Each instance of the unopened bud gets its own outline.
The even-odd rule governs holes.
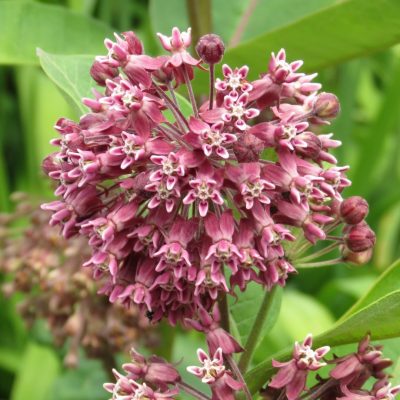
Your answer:
[[[346,223],[351,225],[355,225],[359,223],[364,220],[368,213],[369,207],[367,201],[361,197],[357,196],[353,196],[347,199],[346,199],[341,203],[340,210],[340,214],[342,218]]]
[[[366,223],[360,223],[360,224],[352,226],[348,231],[345,237],[346,244],[350,251],[355,252],[362,252],[372,248],[374,245],[376,240],[375,233],[371,229]]]
[[[317,117],[324,118],[335,118],[340,111],[340,104],[338,98],[334,94],[330,93],[322,92],[317,97],[314,103],[314,112]]]
[[[343,246],[343,260],[349,263],[356,265],[361,265],[365,264],[369,262],[371,258],[373,253],[372,248],[370,248],[364,251],[358,252],[354,252],[350,251],[347,247]]]
[[[208,34],[201,37],[198,42],[196,46],[196,51],[199,56],[205,63],[210,64],[216,64],[221,61],[224,54],[225,48],[224,44],[222,40],[218,35],[214,34]]]
[[[296,148],[296,152],[301,155],[308,158],[315,159],[319,157],[322,147],[322,145],[320,139],[314,134],[310,132],[304,132],[297,135],[298,139],[303,141],[308,144],[307,145],[306,147],[298,147]]]
[[[100,61],[95,61],[92,66],[90,70],[90,73],[92,77],[99,85],[104,86],[105,86],[105,81],[108,79],[112,79],[118,75],[118,68],[115,68],[108,65],[104,63],[98,62]]]

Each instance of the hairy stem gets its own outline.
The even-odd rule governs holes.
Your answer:
[[[335,242],[314,253],[304,257],[296,260],[296,262],[301,263],[310,261],[329,253],[330,252],[336,248],[337,248],[338,244],[339,243]]]
[[[175,105],[179,108],[179,104],[178,104],[174,89],[170,81],[169,83],[168,81],[167,86],[167,87],[171,95],[172,100]]]
[[[245,373],[251,360],[256,347],[258,343],[259,337],[265,322],[268,316],[278,289],[276,285],[270,292],[266,292],[249,335],[245,345],[245,350],[240,359],[238,365],[242,373]]]
[[[209,90],[209,110],[211,110],[213,109],[214,97],[214,88],[215,70],[215,64],[211,64],[209,68],[210,87]]]
[[[221,293],[218,299],[218,302],[221,319],[221,326],[225,331],[230,332],[229,312],[227,298],[225,291]]]
[[[159,96],[165,101],[168,108],[170,109],[174,116],[182,132],[186,131],[183,125],[181,124],[184,124],[189,130],[189,126],[188,123],[186,119],[178,107],[160,87],[153,81],[154,86]]]
[[[252,396],[248,387],[240,370],[238,366],[235,361],[231,355],[225,355],[225,357],[230,367],[238,380],[242,383],[243,387],[243,391],[247,400],[252,400]]]
[[[196,399],[201,400],[211,400],[210,398],[190,385],[182,381],[178,383],[178,387],[183,391],[190,395]]]
[[[198,112],[196,101],[191,83],[187,68],[188,67],[184,64],[182,67],[183,74],[187,88],[190,101],[190,102],[192,106],[195,117],[198,118],[199,115]]]

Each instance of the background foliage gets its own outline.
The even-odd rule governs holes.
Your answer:
[[[254,77],[266,68],[268,54],[285,46],[290,60],[304,59],[306,71],[318,71],[325,90],[337,93],[343,110],[330,128],[344,145],[336,152],[341,164],[351,164],[350,177],[354,184],[347,194],[360,194],[370,202],[371,209],[368,221],[377,233],[376,251],[370,265],[362,268],[339,266],[313,271],[302,270],[300,275],[294,278],[280,300],[281,312],[273,328],[274,320],[265,321],[263,338],[255,353],[256,370],[249,385],[256,387],[258,377],[268,374],[270,356],[310,332],[318,336],[318,345],[334,339],[335,346],[351,342],[350,336],[363,335],[371,321],[380,321],[382,338],[400,336],[400,265],[395,263],[389,271],[383,272],[399,257],[400,213],[400,49],[396,43],[400,41],[400,2],[396,0],[250,0],[212,1],[211,16],[206,13],[211,0],[192,1],[178,0],[72,0],[36,1],[0,0],[0,207],[3,212],[11,210],[10,193],[23,190],[37,196],[51,196],[51,191],[40,171],[40,160],[52,149],[48,143],[54,135],[52,127],[59,116],[76,117],[85,110],[78,100],[90,93],[91,83],[88,70],[94,55],[104,53],[103,39],[115,32],[134,29],[144,42],[148,52],[155,54],[160,51],[154,32],[169,33],[173,25],[184,28],[192,24],[195,36],[209,30],[221,35],[228,47],[225,61],[233,66],[248,64]],[[0,298],[0,398],[41,400],[52,399],[104,399],[107,395],[100,386],[107,379],[96,361],[84,360],[77,371],[66,371],[60,363],[62,350],[53,350],[45,326],[27,333],[15,310],[16,298],[8,300]],[[258,294],[251,290],[233,310],[232,318],[237,335],[245,342],[251,322],[243,316],[247,309],[239,304],[259,307]],[[182,354],[193,354],[199,340],[197,336],[178,333],[172,351],[173,361],[179,361]],[[393,369],[395,383],[400,381],[400,339],[386,339],[387,355],[396,359]],[[198,8],[194,20],[187,11],[187,2]],[[381,273],[385,273],[372,290],[368,291]],[[196,90],[203,91],[205,82],[200,80]],[[186,366],[195,360],[185,359]],[[346,315],[336,322],[347,311]]]

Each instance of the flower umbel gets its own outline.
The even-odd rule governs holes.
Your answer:
[[[243,291],[251,281],[271,289],[276,285],[281,285],[304,264],[311,266],[310,259],[293,252],[291,242],[305,239],[311,245],[321,240],[333,240],[329,249],[340,249],[343,254],[337,261],[364,262],[370,255],[376,238],[364,220],[369,207],[361,198],[343,199],[342,191],[351,184],[345,174],[348,167],[340,167],[329,151],[341,144],[328,134],[318,134],[319,125],[328,125],[340,109],[335,95],[318,92],[322,86],[312,81],[317,76],[300,73],[301,61],[287,62],[285,50],[281,50],[265,62],[266,71],[255,81],[249,80],[249,66],[222,66],[223,79],[214,80],[214,69],[223,58],[224,44],[216,34],[202,37],[197,47],[200,60],[190,54],[191,30],[182,31],[174,27],[171,36],[158,35],[166,55],[154,57],[143,54],[143,45],[133,32],[126,32],[105,43],[108,54],[97,57],[91,70],[92,76],[105,90],[94,92],[94,98],[82,100],[89,110],[78,122],[61,119],[54,125],[61,137],[53,142],[59,149],[43,161],[43,169],[56,183],[58,200],[42,206],[53,213],[50,224],[60,226],[66,238],[79,235],[88,237],[92,255],[85,264],[93,270],[94,277],[104,282],[101,290],[111,301],[137,305],[143,314],[151,313],[154,323],[166,316],[171,324],[190,323],[207,333],[214,348],[229,333],[218,330],[214,325],[201,326],[196,322],[208,320],[203,313],[211,315],[218,300],[227,293],[234,295],[236,286]],[[210,74],[210,97],[200,104],[192,87],[195,68]],[[193,111],[186,112],[174,89],[185,85]],[[295,363],[301,374],[318,366],[316,353],[314,362],[305,367],[301,357]],[[228,353],[241,350],[233,341],[222,349]],[[339,237],[330,236],[330,232],[342,224],[344,233]]]

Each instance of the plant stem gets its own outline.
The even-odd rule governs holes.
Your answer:
[[[100,359],[101,361],[104,372],[106,373],[111,382],[115,380],[115,377],[113,373],[113,369],[117,369],[117,364],[114,356],[111,352],[110,348],[110,352],[102,354]]]
[[[256,347],[258,342],[259,337],[272,305],[277,292],[277,288],[275,285],[270,292],[266,292],[249,335],[245,345],[245,350],[240,359],[238,365],[242,373],[245,373],[251,360]]]
[[[174,89],[170,81],[169,83],[168,81],[167,85],[169,92],[170,92],[173,103],[179,108],[179,104],[178,104]]]
[[[159,95],[166,103],[168,107],[174,115],[175,118],[179,126],[183,133],[186,131],[182,124],[183,123],[189,130],[189,126],[188,123],[186,119],[180,110],[164,91],[153,81],[154,86],[156,90]]]
[[[303,263],[295,264],[296,267],[301,268],[314,268],[327,266],[339,264],[344,263],[343,259],[341,257],[334,259],[330,260],[317,262]]]
[[[178,387],[183,391],[192,396],[196,399],[201,400],[211,400],[210,398],[190,385],[182,381],[178,383]]]
[[[195,116],[197,119],[199,115],[196,102],[194,94],[189,75],[188,73],[186,64],[183,64],[182,67],[183,74],[187,88],[189,97],[193,110]]]
[[[192,29],[193,46],[195,46],[201,36],[208,33],[212,32],[211,0],[186,0],[186,5],[188,13],[190,25]]]
[[[226,360],[227,360],[230,367],[239,381],[242,383],[244,392],[247,400],[252,400],[252,396],[247,385],[241,372],[238,366],[235,361],[231,355],[225,355]]]
[[[229,333],[230,331],[229,313],[228,306],[227,297],[225,292],[224,292],[219,296],[218,301],[219,308],[221,319],[221,327],[226,331]]]
[[[326,254],[330,252],[338,246],[338,244],[339,243],[335,242],[327,246],[320,250],[308,256],[295,260],[296,262],[301,263],[310,261]]]
[[[214,88],[215,70],[215,64],[210,64],[209,71],[210,82],[209,95],[209,110],[211,110],[213,109],[214,97]]]

